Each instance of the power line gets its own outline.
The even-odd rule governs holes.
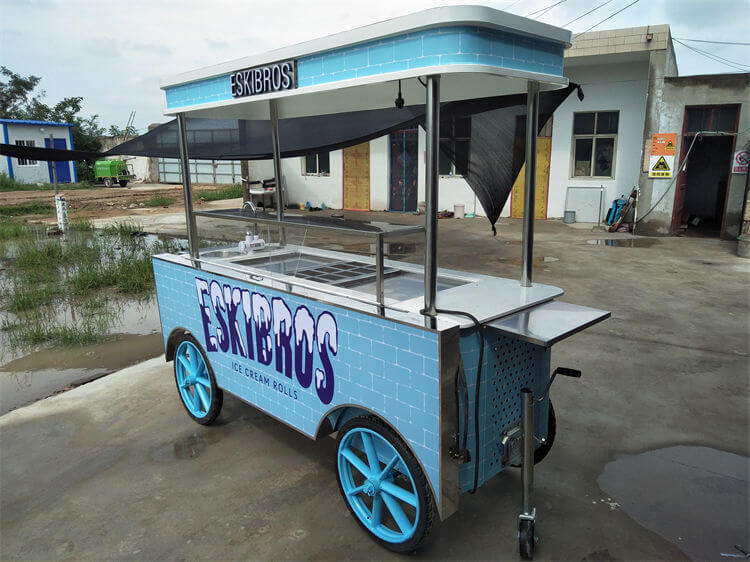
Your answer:
[[[621,9],[600,21],[589,28],[583,32],[577,34],[575,35],[580,35],[581,33],[585,33],[589,31],[608,20],[617,15],[631,6],[639,2],[639,0],[635,0]]]
[[[733,68],[740,71],[747,72],[750,66],[730,60],[696,48],[689,45],[679,40],[672,38],[676,42],[687,48],[712,60]]]
[[[529,17],[539,13],[540,12],[544,12],[566,1],[567,0],[558,0],[560,1],[554,3],[551,5],[532,12],[524,16],[525,17]]]
[[[556,6],[564,2],[566,0],[561,0],[561,1],[554,4],[545,9],[544,11],[533,18],[533,19],[537,20],[548,13],[548,12]]]
[[[673,37],[673,39],[677,40],[695,42],[716,44],[733,45],[750,46],[750,42],[737,42],[721,41],[717,41],[694,39]]]
[[[612,2],[614,0],[608,0],[603,3],[590,10],[570,21],[566,23],[565,23],[563,27],[567,27],[569,25],[591,13],[608,4]]]

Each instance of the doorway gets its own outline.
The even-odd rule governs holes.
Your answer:
[[[48,161],[49,181],[53,183],[54,179],[52,166],[56,165],[57,179],[58,183],[70,183],[71,179],[70,172],[70,162],[66,161],[60,161],[56,162]],[[65,139],[59,138],[54,138],[54,149],[67,150],[67,144]],[[45,147],[50,149],[50,139],[45,137]]]
[[[414,128],[397,131],[389,134],[390,163],[389,211],[412,212],[417,211],[418,187],[418,130]]]
[[[370,152],[369,141],[355,146],[344,148],[343,153],[343,209],[348,210],[370,210]]]
[[[672,223],[672,234],[683,233],[688,235],[706,237],[718,237],[722,235],[725,227],[726,206],[738,115],[738,105],[730,106],[699,106],[686,108],[684,123],[680,162],[685,161],[677,176]],[[698,135],[699,132],[715,133],[711,135]]]

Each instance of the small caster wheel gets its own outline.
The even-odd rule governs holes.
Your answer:
[[[534,556],[535,542],[534,529],[535,525],[533,520],[525,519],[519,520],[519,528],[518,535],[520,556],[526,560],[532,560]]]

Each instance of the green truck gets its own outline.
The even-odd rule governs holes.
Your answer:
[[[111,187],[116,181],[122,187],[126,187],[129,181],[135,180],[135,176],[128,167],[125,161],[121,160],[115,160],[103,159],[95,161],[94,166],[94,178],[97,183],[104,183],[106,187]]]

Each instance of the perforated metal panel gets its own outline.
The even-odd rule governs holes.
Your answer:
[[[542,392],[550,374],[550,350],[511,338],[490,327],[484,329],[484,355],[480,388],[479,413],[480,444],[478,485],[480,485],[503,469],[503,451],[502,433],[521,422],[521,388],[531,387],[537,397]],[[467,435],[468,449],[472,456],[472,460],[459,466],[459,479],[463,492],[472,488],[474,476],[474,402],[479,345],[476,332],[473,328],[462,333],[460,348],[469,390],[469,423]],[[546,437],[548,404],[546,400],[535,406],[535,434],[537,444]],[[463,407],[460,403],[459,423],[463,423]]]

